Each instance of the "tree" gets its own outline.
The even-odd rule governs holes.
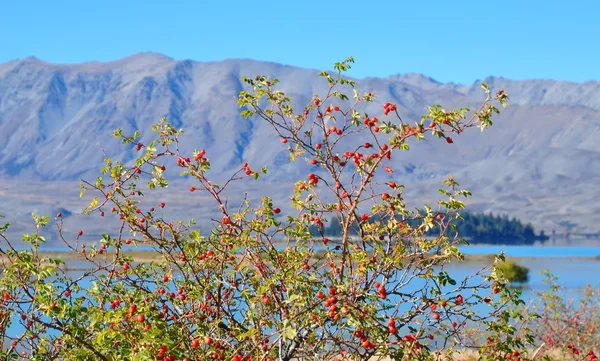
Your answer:
[[[466,279],[456,281],[443,269],[446,264],[463,258],[456,246],[460,238],[447,235],[464,204],[458,199],[471,195],[450,177],[440,191],[444,198],[435,208],[426,204],[421,212],[408,209],[388,161],[429,135],[452,146],[453,137],[472,127],[487,128],[499,104],[506,105],[508,95],[501,89],[494,97],[484,83],[485,98],[480,108],[471,114],[469,109],[446,110],[439,105],[431,106],[423,117],[412,124],[402,119],[395,103],[383,103],[384,121],[361,111],[363,104],[377,102],[374,93],[359,95],[355,82],[342,76],[354,60],[350,58],[335,64],[336,74],[320,73],[330,87],[324,96],[315,95],[299,112],[275,80],[264,76],[242,79],[249,86],[238,95],[243,117],[259,117],[270,124],[289,150],[291,161],[311,163],[315,170],[295,184],[291,201],[298,214],[284,216],[268,196],[255,206],[247,200],[233,208],[226,201],[225,193],[232,182],[249,181],[268,174],[266,169],[256,169],[246,163],[221,185],[209,181],[210,155],[200,149],[190,154],[180,154],[178,145],[182,132],[163,119],[152,128],[158,139],[146,145],[138,142],[139,133],[124,135],[120,129],[113,134],[142,153],[132,168],[108,158],[96,182],[82,182],[82,193],[89,191],[96,195],[85,211],[92,216],[109,212],[122,221],[116,233],[103,235],[98,246],[84,243],[85,233],[64,234],[61,214],[56,217],[58,235],[70,249],[94,268],[74,278],[59,267],[61,261],[40,255],[38,246],[45,241],[37,232],[24,236],[31,249],[18,252],[5,237],[5,265],[1,282],[3,335],[9,342],[5,357],[21,351],[28,359],[163,360],[327,360],[331,359],[368,360],[375,356],[390,357],[395,360],[438,359],[457,348],[477,348],[483,360],[521,353],[533,339],[526,329],[513,327],[524,319],[512,306],[520,305],[519,292],[506,287],[506,280],[490,271],[491,266]],[[145,202],[146,193],[168,185],[165,169],[174,165],[197,183],[189,189],[191,197],[202,191],[213,200],[218,216],[209,232],[202,232],[191,222],[170,222],[163,213],[169,206],[162,202]],[[149,247],[157,255],[152,263],[137,261],[123,249],[129,245]],[[330,240],[322,234],[326,218],[334,216],[341,227],[341,239]],[[16,336],[7,331],[10,323],[21,323],[26,330]],[[49,217],[34,217],[37,230],[49,223]],[[488,305],[484,313],[472,311],[478,305]],[[314,238],[309,229],[313,224],[321,234]],[[358,227],[359,237],[352,237],[352,225]],[[434,239],[425,235],[432,229],[438,230]]]
[[[529,269],[514,262],[510,261],[497,262],[496,271],[502,274],[501,276],[511,283],[525,283],[529,281]]]

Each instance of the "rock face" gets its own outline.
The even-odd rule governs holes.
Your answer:
[[[196,148],[205,148],[213,164],[215,177],[224,176],[245,161],[269,167],[270,177],[287,182],[305,176],[310,165],[291,164],[285,147],[280,144],[268,124],[258,119],[245,120],[240,117],[235,95],[244,87],[239,77],[263,74],[279,78],[283,90],[294,99],[297,107],[306,104],[313,94],[325,92],[327,82],[318,80],[317,71],[251,60],[231,60],[207,63],[174,60],[159,54],[142,53],[115,62],[66,65],[46,63],[33,57],[0,64],[0,183],[30,182],[63,182],[81,178],[94,179],[103,160],[102,148],[113,158],[127,162],[136,156],[134,149],[125,149],[109,134],[119,126],[126,133],[142,130],[142,143],[152,138],[150,126],[163,116],[186,131],[182,145],[183,151],[190,152]],[[512,106],[496,119],[494,126],[480,135],[476,129],[457,137],[452,145],[431,139],[413,145],[413,151],[396,157],[397,177],[406,184],[412,195],[426,200],[435,199],[439,181],[452,173],[464,187],[474,191],[470,209],[498,213],[509,212],[545,231],[574,229],[578,232],[600,232],[600,205],[597,201],[600,191],[600,82],[574,83],[545,80],[516,81],[491,77],[484,80],[492,89],[505,88],[511,96]],[[381,114],[383,101],[396,102],[403,119],[412,122],[419,119],[428,105],[441,104],[448,108],[455,106],[477,106],[484,97],[477,81],[474,85],[444,84],[419,74],[406,74],[383,78],[367,78],[359,81],[359,91],[375,91],[378,101],[364,108],[369,114]],[[0,203],[0,214],[16,204]],[[0,198],[7,197],[0,187]]]

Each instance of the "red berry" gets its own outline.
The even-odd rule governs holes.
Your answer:
[[[190,193],[191,192],[193,192],[197,189],[196,188],[192,186],[192,187],[189,188]]]
[[[275,214],[279,214],[281,212],[280,208],[274,208],[273,211]]]
[[[145,321],[145,316],[141,314],[137,316],[137,320],[140,324],[141,323]]]
[[[195,339],[194,339],[191,344],[192,348],[198,348],[200,344],[199,340]]]
[[[83,235],[83,231],[81,230],[78,231],[78,236],[82,236]]]

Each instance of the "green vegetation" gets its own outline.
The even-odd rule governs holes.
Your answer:
[[[511,283],[522,284],[528,282],[529,278],[529,269],[512,261],[506,260],[497,263],[495,269],[500,275]]]
[[[545,241],[550,237],[545,235],[543,231],[538,235],[535,234],[533,226],[530,223],[524,224],[519,220],[513,217],[512,219],[507,215],[501,215],[494,216],[491,212],[489,215],[482,213],[472,213],[466,212],[462,214],[463,219],[457,219],[454,223],[459,234],[463,237],[469,238],[469,242],[474,244],[478,243],[509,244],[530,244],[537,240]],[[456,232],[450,231],[450,235]]]
[[[543,241],[549,238],[543,231],[537,236],[531,223],[524,224],[519,220],[513,217],[512,219],[505,215],[500,216],[498,215],[480,213],[462,212],[460,217],[453,220],[454,229],[447,229],[447,235],[451,237],[455,236],[457,231],[461,238],[466,238],[470,244],[511,244],[522,245],[531,244],[538,240]],[[332,220],[322,230],[322,235],[330,237],[342,237],[342,229],[339,222]],[[440,232],[438,227],[434,227],[427,232],[428,235],[433,236],[439,235]],[[352,235],[359,235],[359,228],[355,225],[349,229]],[[312,225],[311,232],[314,235],[321,235],[317,227]],[[418,222],[410,221],[409,223],[414,226]]]
[[[32,231],[16,241],[5,236],[10,224],[0,225],[0,360],[165,360],[291,361],[296,360],[406,360],[437,361],[455,351],[474,350],[479,360],[533,360],[526,355],[541,343],[529,326],[539,315],[525,313],[520,289],[508,286],[508,278],[523,280],[523,270],[514,265],[495,273],[504,256],[495,257],[492,264],[457,280],[442,266],[463,259],[457,247],[462,241],[452,236],[465,206],[461,199],[471,195],[452,178],[444,179],[437,211],[426,205],[418,212],[407,208],[402,198],[403,185],[390,180],[384,193],[374,194],[372,183],[395,172],[386,161],[405,152],[427,136],[453,147],[454,139],[471,127],[485,128],[491,125],[491,118],[507,100],[508,95],[501,89],[494,97],[484,83],[485,100],[472,114],[467,108],[447,110],[435,104],[418,120],[400,119],[400,108],[390,102],[382,103],[385,121],[358,111],[376,99],[372,92],[360,96],[353,80],[342,77],[354,59],[335,64],[336,74],[320,73],[330,87],[322,99],[316,94],[304,108],[294,108],[289,97],[269,77],[243,78],[247,91],[241,90],[238,101],[244,117],[260,117],[274,128],[278,145],[288,147],[291,161],[305,162],[313,166],[304,179],[297,180],[290,201],[297,210],[293,215],[282,214],[281,205],[265,195],[260,201],[231,204],[227,196],[231,182],[249,182],[268,175],[267,168],[243,163],[225,182],[218,185],[209,178],[212,155],[201,149],[181,151],[179,140],[183,133],[164,118],[152,128],[155,139],[142,144],[140,131],[127,136],[119,128],[113,135],[138,154],[132,166],[108,157],[118,150],[106,149],[105,164],[95,182],[81,181],[81,196],[91,192],[90,203],[83,211],[100,222],[113,217],[101,239],[69,225],[60,212],[54,218],[58,236],[89,270],[77,275],[66,271],[64,258],[41,254],[40,245],[46,242],[40,230],[50,225],[51,217],[34,215]],[[157,188],[168,188],[169,168],[195,182],[184,190],[200,202],[211,202],[220,216],[208,231],[195,229],[193,221],[172,220],[170,203],[145,195]],[[324,219],[333,215],[346,231],[354,225],[360,229],[360,241],[346,232],[337,240],[315,237],[308,227],[323,229]],[[594,361],[593,336],[575,345],[554,344],[559,348],[589,355],[589,361]],[[154,256],[134,251],[135,247],[150,249]],[[519,234],[535,235],[526,225]],[[480,222],[482,233],[492,222]],[[179,186],[172,184],[161,196]]]

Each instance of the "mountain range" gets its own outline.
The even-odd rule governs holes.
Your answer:
[[[18,218],[34,210],[49,212],[59,208],[80,206],[78,202],[66,200],[67,195],[77,197],[77,179],[95,179],[103,160],[102,149],[114,159],[130,162],[138,155],[133,148],[124,148],[110,134],[115,128],[122,128],[125,134],[140,129],[143,143],[152,138],[151,125],[163,116],[185,130],[181,146],[184,152],[205,148],[213,165],[212,176],[220,180],[244,162],[269,168],[269,174],[261,184],[284,203],[290,188],[282,188],[310,172],[310,164],[289,162],[288,152],[267,123],[258,119],[242,119],[236,101],[237,92],[245,88],[240,78],[244,76],[266,75],[281,79],[280,88],[293,98],[296,107],[305,105],[315,95],[328,89],[326,81],[318,77],[318,71],[272,63],[241,59],[212,62],[178,61],[157,53],[140,53],[117,61],[74,64],[52,64],[32,57],[0,64],[0,213]],[[373,91],[378,100],[360,109],[383,118],[383,102],[396,103],[403,119],[412,123],[420,119],[429,105],[440,104],[446,108],[461,106],[477,107],[485,97],[479,85],[483,80],[493,89],[503,88],[509,93],[511,105],[494,120],[494,126],[482,133],[472,130],[456,138],[453,145],[432,138],[412,145],[412,151],[395,158],[394,164],[399,171],[394,176],[407,186],[407,195],[418,201],[437,199],[437,189],[445,177],[452,175],[475,196],[468,201],[470,210],[511,214],[545,232],[600,233],[600,85],[597,81],[578,83],[549,80],[511,80],[499,77],[489,77],[469,85],[438,82],[422,74],[408,73],[382,78],[357,79],[360,92]]]

